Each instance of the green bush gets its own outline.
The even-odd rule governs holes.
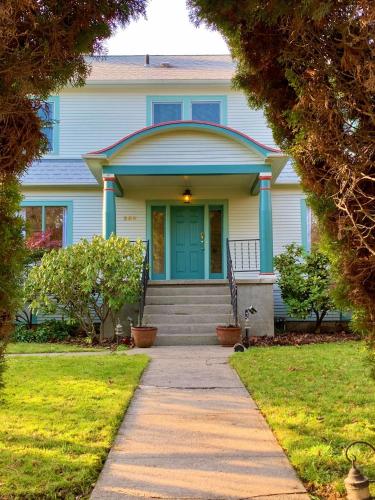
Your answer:
[[[34,329],[30,329],[25,325],[16,325],[14,333],[11,339],[15,342],[29,342],[27,343],[35,342],[39,343],[65,340],[74,334],[76,326],[62,320],[48,320],[41,324]]]
[[[58,314],[76,321],[87,335],[93,339],[97,337],[96,322],[100,321],[100,340],[104,339],[104,322],[109,319],[114,323],[116,313],[127,303],[133,303],[139,299],[141,288],[140,282],[145,248],[141,241],[134,243],[125,238],[113,235],[107,240],[97,235],[91,241],[83,240],[76,244],[59,250],[53,250],[44,254],[40,264],[31,269],[27,278],[24,289],[25,301],[29,303],[33,313]]]

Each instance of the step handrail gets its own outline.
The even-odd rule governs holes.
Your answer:
[[[229,239],[226,240],[227,248],[227,277],[230,290],[231,301],[234,321],[236,328],[238,325],[238,289],[236,281],[235,276],[230,250]]]
[[[139,326],[142,326],[147,289],[150,276],[149,270],[150,266],[149,249],[149,242],[148,239],[145,243],[146,245],[146,249],[144,258],[142,266],[141,281],[140,285],[141,293],[140,291],[139,312]]]

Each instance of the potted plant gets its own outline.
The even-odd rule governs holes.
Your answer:
[[[129,317],[129,321],[131,328],[131,335],[133,339],[135,347],[144,348],[148,348],[154,345],[157,333],[157,327],[147,325],[147,321],[144,317],[143,320],[139,318],[138,326],[133,326],[133,321]]]
[[[222,347],[233,347],[237,343],[241,341],[241,327],[234,321],[232,321],[232,314],[231,314],[227,325],[218,325],[216,328],[217,337]]]

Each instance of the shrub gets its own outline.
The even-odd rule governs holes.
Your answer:
[[[63,320],[49,320],[34,328],[36,329],[30,329],[25,325],[16,325],[14,333],[11,339],[15,342],[29,342],[27,343],[36,342],[41,343],[46,342],[61,341],[65,340],[74,334],[76,326]]]
[[[133,303],[139,299],[140,291],[140,281],[144,251],[144,246],[141,241],[133,243],[127,239],[112,235],[108,240],[96,235],[91,242],[84,240],[72,246],[59,250],[52,250],[44,255],[40,264],[31,269],[25,285],[25,297],[30,303],[30,308],[34,313],[41,312],[49,314],[58,313],[77,322],[88,336],[92,338],[96,337],[95,323],[100,322],[100,340],[104,339],[104,323],[107,318],[111,319],[113,325],[115,315],[125,303]]]
[[[307,318],[310,314],[314,313],[316,318],[315,332],[319,333],[322,322],[328,311],[334,308],[330,293],[331,281],[330,271],[328,258],[322,253],[315,249],[310,253],[305,252],[303,248],[293,243],[285,247],[286,251],[275,257],[275,267],[279,274],[277,282],[281,290],[282,297],[288,309],[288,314],[297,318],[303,319]]]

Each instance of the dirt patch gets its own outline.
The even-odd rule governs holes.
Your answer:
[[[293,333],[289,332],[287,333],[277,334],[273,337],[250,337],[250,345],[255,347],[278,346],[304,345],[308,344],[325,343],[349,341],[358,341],[362,339],[359,335],[352,333],[342,331],[342,332],[316,334],[314,333]]]

